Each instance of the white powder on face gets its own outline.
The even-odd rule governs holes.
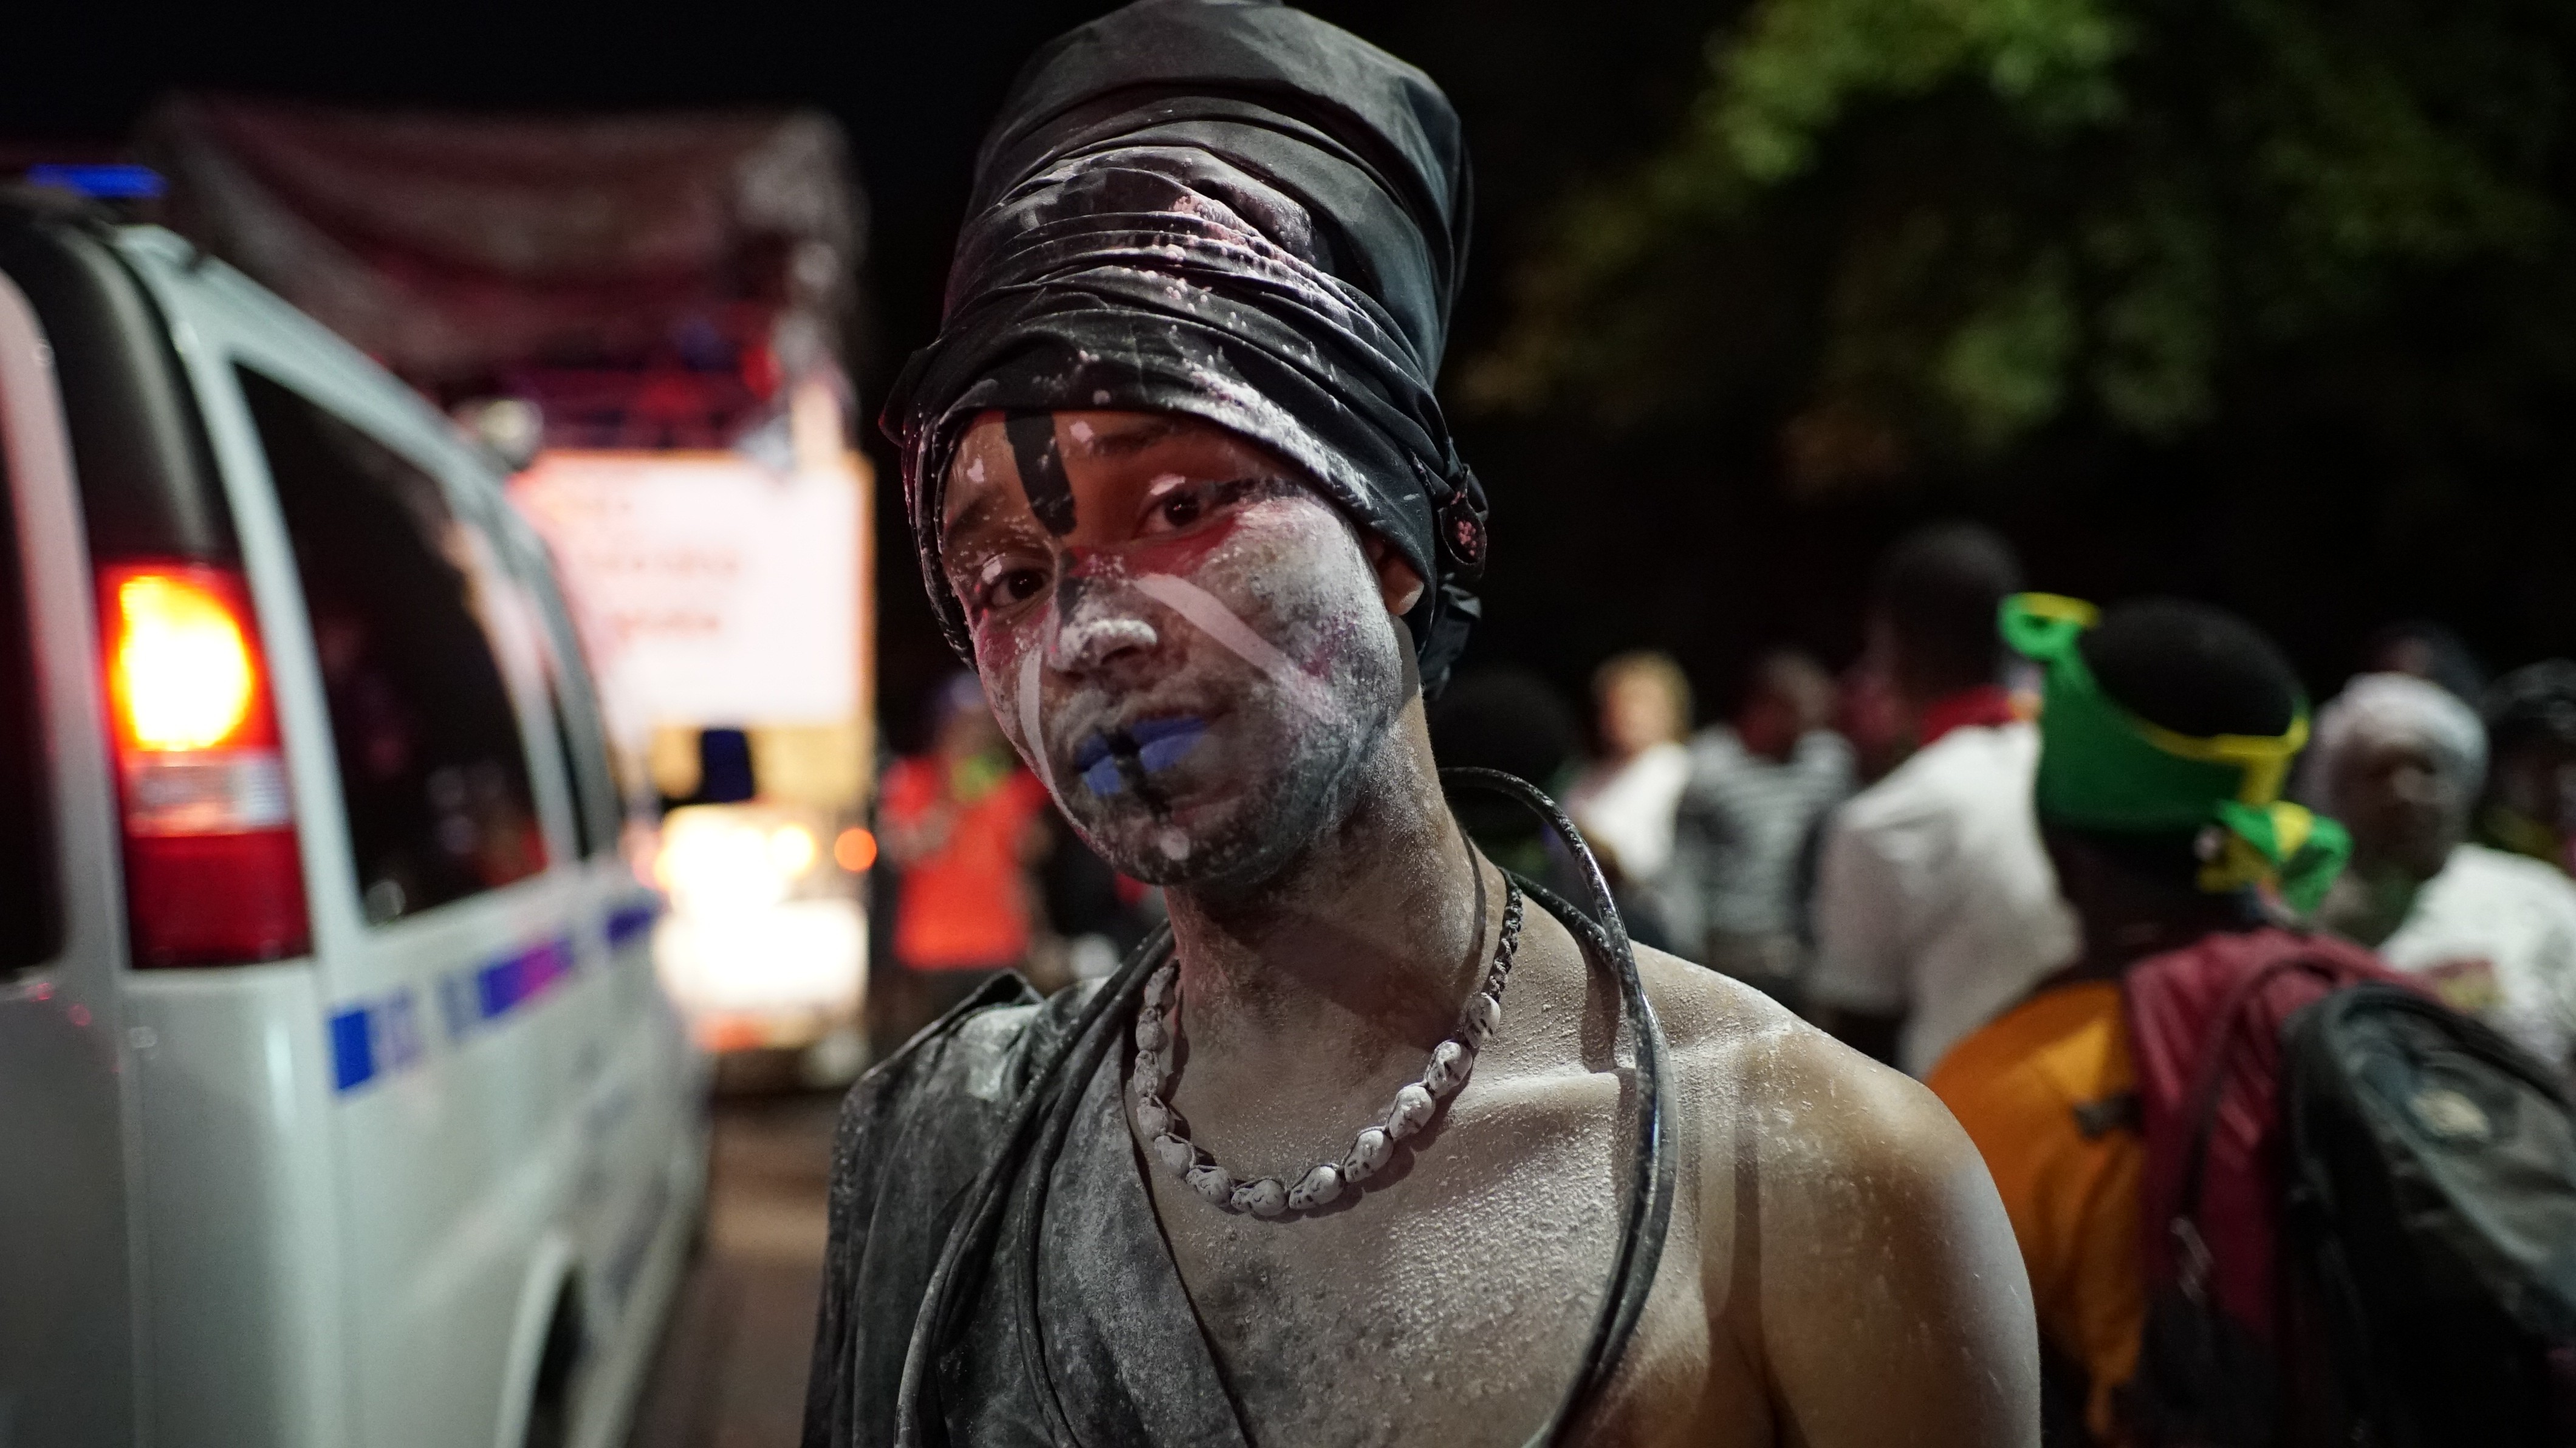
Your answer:
[[[971,481],[978,484],[984,483],[986,476],[984,461],[979,455],[969,459],[965,472],[966,477]]]
[[[1347,810],[1363,764],[1377,749],[1405,698],[1400,626],[1383,614],[1373,573],[1347,524],[1321,499],[1300,491],[1251,503],[1240,510],[1241,533],[1184,575],[1139,572],[1114,550],[1081,562],[1082,588],[1053,594],[1040,612],[991,625],[1019,644],[994,660],[997,711],[1015,724],[1022,753],[1084,839],[1122,871],[1159,884],[1250,877],[1294,853]],[[1211,687],[1233,717],[1220,743],[1246,756],[1220,767],[1214,750],[1181,781],[1185,790],[1207,790],[1216,810],[1193,809],[1186,824],[1169,816],[1164,802],[1122,790],[1107,798],[1052,775],[1051,729],[1073,736],[1125,718],[1131,695],[1204,708]],[[1103,676],[1082,660],[1133,643],[1159,660],[1144,678]],[[1155,477],[1157,489],[1189,480]]]
[[[1087,421],[1075,420],[1069,426],[1069,433],[1077,442],[1090,443],[1095,433]]]
[[[1146,574],[1135,577],[1132,584],[1138,591],[1173,610],[1292,695],[1302,695],[1313,682],[1293,661],[1207,590],[1175,575]]]

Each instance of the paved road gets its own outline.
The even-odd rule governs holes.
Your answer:
[[[830,1132],[840,1093],[719,1098],[715,1116],[710,1213],[705,1248],[690,1269],[644,1394],[627,1448],[792,1448],[798,1438],[821,1262],[826,1240],[825,1192]]]

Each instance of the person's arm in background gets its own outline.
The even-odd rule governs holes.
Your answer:
[[[2576,1087],[2576,887],[2553,879],[2552,923],[2533,965],[2539,975],[2533,1038],[2529,1043],[2560,1075],[2563,1082]]]
[[[1904,928],[1903,881],[1871,830],[1857,827],[1844,809],[1828,820],[1810,916],[1817,957],[1807,985],[1817,1024],[1842,1041],[1878,1061],[1893,1065],[1912,992]]]

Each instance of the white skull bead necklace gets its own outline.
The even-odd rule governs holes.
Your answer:
[[[1383,1114],[1358,1130],[1348,1151],[1338,1160],[1315,1163],[1290,1182],[1271,1175],[1240,1181],[1189,1138],[1185,1122],[1167,1103],[1179,1026],[1180,1000],[1176,962],[1166,961],[1147,981],[1134,1033],[1137,1055],[1130,1085],[1135,1125],[1153,1157],[1206,1201],[1228,1210],[1264,1218],[1322,1208],[1384,1168],[1397,1144],[1419,1132],[1466,1081],[1476,1056],[1500,1024],[1502,994],[1514,961],[1523,915],[1523,894],[1507,875],[1504,915],[1496,950],[1485,981],[1467,1002],[1455,1032],[1435,1046],[1420,1078],[1401,1087]]]

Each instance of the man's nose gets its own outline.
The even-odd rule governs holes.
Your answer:
[[[1160,639],[1152,625],[1139,617],[1094,617],[1068,622],[1059,633],[1055,652],[1057,668],[1074,673],[1096,673],[1134,656],[1149,653]]]
[[[1073,674],[1097,674],[1150,655],[1159,643],[1159,633],[1142,612],[1143,597],[1111,580],[1075,571],[1060,583],[1056,600],[1058,626],[1049,650],[1052,667]]]
[[[2404,767],[2396,771],[2393,783],[2396,796],[2410,804],[2427,805],[2440,803],[2443,792],[2443,780],[2436,771],[2418,767]]]

